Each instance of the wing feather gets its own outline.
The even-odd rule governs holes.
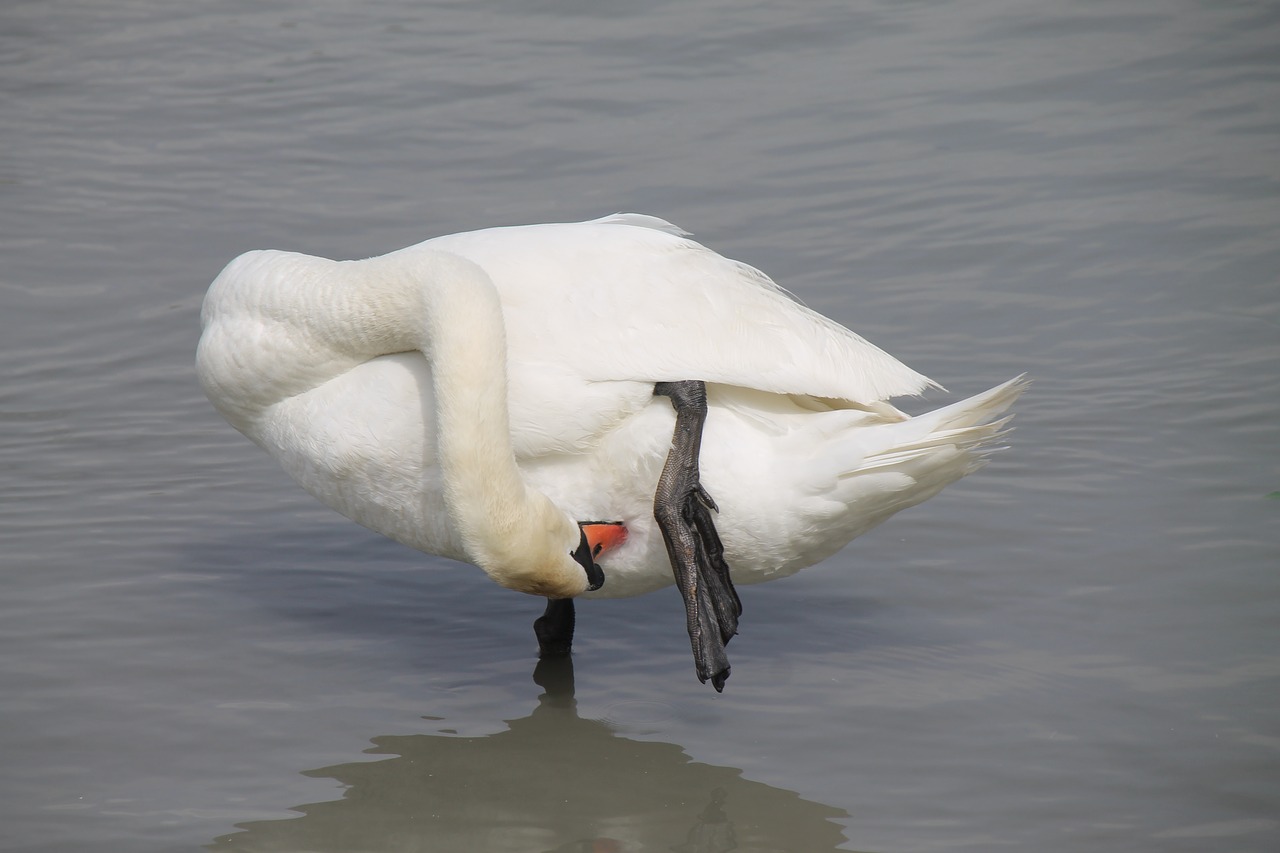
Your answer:
[[[898,396],[918,394],[936,384],[848,329],[803,305],[761,271],[724,257],[688,238],[681,229],[657,218],[633,214],[618,214],[589,222],[495,228],[433,239],[401,252],[448,251],[468,258],[489,272],[502,298],[512,361],[553,363],[587,381],[670,381],[698,379],[783,394],[803,394],[866,404]]]

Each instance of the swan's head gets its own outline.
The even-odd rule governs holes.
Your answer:
[[[582,568],[588,580],[588,585],[584,591],[592,591],[598,589],[604,584],[605,578],[603,571],[595,562],[595,558],[625,542],[627,535],[626,528],[622,522],[579,522],[580,536],[579,546],[570,555]]]
[[[482,530],[472,531],[468,551],[473,561],[502,586],[526,593],[552,598],[571,598],[599,588],[605,583],[606,575],[597,560],[626,541],[627,530],[623,522],[576,522],[556,509],[543,516],[542,523],[513,524],[491,521]],[[544,506],[551,508],[548,500]]]

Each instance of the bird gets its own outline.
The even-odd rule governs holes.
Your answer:
[[[378,257],[341,261],[277,250],[250,251],[232,260],[213,281],[203,301],[196,367],[202,389],[222,417],[265,451],[308,493],[349,519],[419,551],[477,566],[501,586],[548,599],[534,627],[541,657],[567,656],[572,650],[576,599],[637,596],[675,583],[681,593],[697,678],[721,692],[731,671],[725,646],[736,633],[743,608],[735,586],[782,578],[826,559],[865,531],[982,466],[1007,429],[1009,407],[1029,383],[1025,375],[919,416],[909,416],[888,401],[942,387],[835,321],[807,307],[761,271],[706,248],[678,226],[652,216],[624,212],[591,221],[498,227],[437,237]]]

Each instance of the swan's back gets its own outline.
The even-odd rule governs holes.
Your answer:
[[[897,396],[917,394],[936,384],[844,327],[802,305],[760,271],[724,257],[683,236],[679,228],[656,218],[627,214],[588,222],[495,228],[440,237],[384,257],[409,261],[417,252],[443,250],[471,259],[488,273],[501,295],[514,368],[519,369],[526,359],[572,371],[576,379],[587,381],[676,381],[692,378],[783,394],[799,394],[867,404]]]

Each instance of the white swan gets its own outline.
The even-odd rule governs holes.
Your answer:
[[[917,393],[935,384],[845,328],[797,303],[761,272],[710,251],[662,219],[622,214],[590,222],[499,228],[440,237],[381,257],[342,262],[278,251],[252,251],[232,261],[212,284],[204,302],[197,365],[201,385],[217,410],[319,500],[363,525],[422,551],[476,564],[503,586],[552,599],[538,633],[544,655],[567,651],[572,634],[572,598],[644,594],[680,579],[699,676],[721,689],[729,669],[722,647],[737,627],[733,585],[783,577],[823,559],[897,511],[918,503],[982,464],[981,446],[1001,432],[1001,415],[1026,385],[1021,378],[923,416],[909,418],[884,400]],[[655,517],[655,496],[666,464],[673,494],[666,541]]]

